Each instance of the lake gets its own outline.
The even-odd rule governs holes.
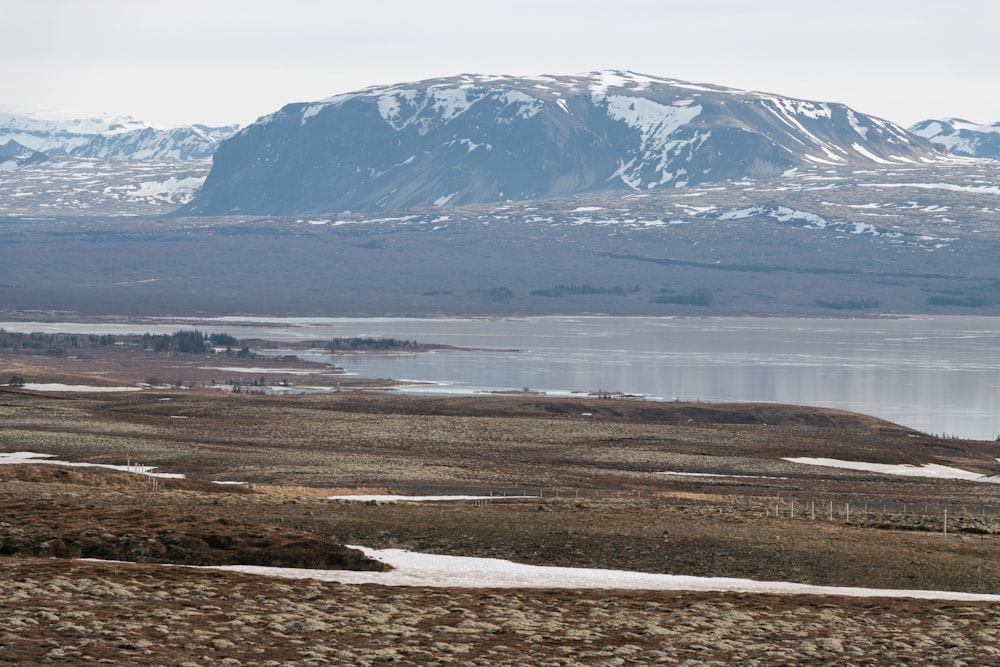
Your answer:
[[[286,342],[341,337],[391,337],[477,349],[417,354],[317,355],[360,376],[424,381],[432,384],[407,390],[416,393],[461,393],[528,388],[558,394],[580,391],[618,391],[659,400],[758,401],[834,407],[874,415],[933,434],[991,440],[1000,435],[1000,319],[981,317],[927,317],[854,319],[712,318],[657,318],[592,316],[485,319],[329,318],[219,318],[191,322],[183,327]],[[176,323],[150,324],[23,323],[0,323],[6,330],[91,333],[172,332],[182,327]]]

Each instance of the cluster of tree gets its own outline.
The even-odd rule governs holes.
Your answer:
[[[714,300],[714,292],[706,288],[696,288],[687,293],[679,294],[665,292],[651,299],[651,303],[657,303],[687,305],[706,307],[711,306]]]
[[[214,347],[227,347],[227,353],[232,354],[232,348],[239,344],[238,338],[226,333],[214,333],[207,335],[198,330],[180,331],[170,334],[164,334],[156,335],[147,333],[142,336],[142,345],[144,349],[150,349],[157,352],[173,351],[190,354],[201,354],[210,352]],[[243,357],[251,355],[248,346],[244,345],[237,355]]]
[[[927,299],[928,304],[940,306],[983,307],[990,306],[1000,303],[1000,281],[961,289],[942,290]]]
[[[144,334],[142,338],[142,345],[144,349],[162,352],[173,351],[190,354],[202,354],[208,352],[209,346],[205,335],[198,330],[182,331],[171,334]]]
[[[610,287],[598,287],[586,283],[581,285],[557,285],[550,289],[542,289],[532,290],[528,293],[532,296],[553,297],[562,297],[574,295],[602,295],[623,296],[640,291],[638,284],[631,288],[627,288],[620,286]]]
[[[880,305],[879,300],[875,299],[855,298],[850,299],[843,299],[834,301],[818,299],[814,300],[816,305],[825,308],[843,310],[862,310],[876,308]]]
[[[513,291],[506,287],[495,287],[485,290],[480,290],[482,294],[486,296],[491,301],[501,303],[508,303],[514,296]]]
[[[327,347],[332,351],[338,351],[385,350],[398,350],[415,349],[421,347],[418,342],[414,341],[391,338],[353,337],[345,338],[339,337],[331,340]]]
[[[16,333],[0,328],[0,349],[17,349],[42,352],[54,356],[64,356],[68,355],[67,348],[76,348],[80,346],[80,340],[78,336],[65,334],[49,334],[37,332],[31,333]]]

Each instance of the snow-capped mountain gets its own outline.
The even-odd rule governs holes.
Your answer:
[[[816,102],[616,71],[573,76],[516,77],[471,75],[371,88],[310,103],[294,103],[258,120],[221,144],[204,187],[185,211],[197,214],[251,213],[270,214],[317,211],[382,210],[406,207],[533,199],[612,189],[640,191],[778,174],[795,167],[906,164],[934,161],[942,157],[930,143],[885,120],[862,114],[840,104]]]
[[[155,127],[132,118],[107,115],[83,115],[0,105],[0,145],[11,140],[36,152],[94,158],[159,159],[200,159],[211,156],[221,140],[233,134],[238,126],[210,127],[199,125],[164,128]]]
[[[4,143],[0,144],[0,171],[7,171],[15,169],[27,164],[40,161],[45,159],[44,154],[32,150],[13,140],[9,140]]]
[[[956,155],[983,158],[1000,159],[1000,121],[989,125],[976,124],[962,119],[951,118],[940,120],[936,119],[924,120],[910,127],[909,132],[927,138],[930,142]]]
[[[13,140],[8,140],[6,143],[0,144],[0,160],[17,159],[22,159],[31,157],[36,152]]]

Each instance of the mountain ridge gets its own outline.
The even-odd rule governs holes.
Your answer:
[[[976,158],[1000,159],[1000,121],[988,125],[980,124],[959,118],[947,118],[945,119],[930,119],[918,122],[909,128],[910,132],[927,139],[933,144],[955,155]]]
[[[388,210],[418,206],[516,201],[606,190],[636,191],[776,175],[794,167],[928,163],[945,157],[927,141],[888,121],[857,112],[847,106],[612,70],[581,75],[521,77],[470,74],[369,88],[316,101],[290,104],[246,127],[220,145],[204,187],[182,213],[211,215],[235,213],[275,214],[353,210]]]
[[[173,127],[161,127],[140,121],[128,116],[115,116],[108,114],[78,114],[0,104],[0,145],[12,140],[36,153],[100,159],[156,159],[195,160],[211,157],[220,141],[230,136],[237,130],[237,126],[211,127],[199,124]]]

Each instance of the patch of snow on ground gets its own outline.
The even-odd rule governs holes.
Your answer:
[[[809,212],[792,209],[784,206],[757,206],[728,212],[719,215],[719,220],[735,220],[761,216],[766,216],[781,222],[801,221],[813,228],[826,228],[829,223],[819,215]]]
[[[70,385],[58,383],[25,383],[23,388],[35,391],[83,392],[107,393],[110,392],[128,392],[141,391],[142,387],[114,387],[100,386],[78,385]]]
[[[361,502],[382,502],[386,503],[405,502],[463,501],[537,499],[537,496],[487,496],[465,495],[437,495],[417,496],[405,495],[377,494],[375,495],[340,495],[326,496],[328,500],[354,501]]]
[[[825,458],[798,457],[794,458],[786,457],[782,460],[797,463],[888,474],[908,476],[931,477],[945,479],[961,479],[977,481],[983,481],[986,477],[978,473],[936,464],[929,463],[918,466],[906,464],[883,464]]]
[[[933,190],[938,189],[950,191],[965,192],[980,194],[1000,195],[1000,186],[973,186],[961,185],[950,183],[858,183],[857,187],[890,188],[904,188],[927,189]]]
[[[126,193],[131,198],[146,198],[169,202],[181,202],[186,203],[202,185],[205,180],[205,176],[193,176],[184,178],[171,177],[163,181],[142,182],[134,189]]]
[[[522,564],[502,559],[433,555],[397,549],[377,550],[359,546],[350,546],[394,568],[388,572],[369,572],[334,570],[315,570],[236,565],[212,567],[214,569],[296,579],[312,579],[349,584],[374,584],[398,586],[480,588],[551,588],[574,589],[706,591],[725,591],[770,594],[838,595],[844,596],[1000,602],[1000,595],[942,591],[903,590],[821,586],[784,582],[718,577],[703,577],[659,574],[603,569],[539,566]]]
[[[0,453],[0,465],[49,464],[76,467],[97,467],[110,469],[153,477],[183,479],[185,475],[174,473],[156,473],[152,472],[157,466],[143,466],[136,464],[121,465],[105,464],[97,464],[78,462],[72,462],[49,459],[52,455],[48,454],[22,451],[18,452]]]

